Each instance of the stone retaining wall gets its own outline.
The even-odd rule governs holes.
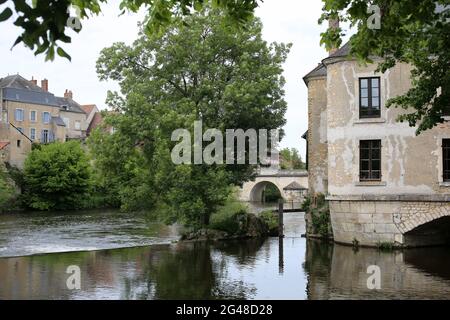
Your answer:
[[[335,241],[339,243],[351,244],[356,240],[361,246],[376,246],[385,243],[393,244],[397,246],[416,246],[436,244],[445,240],[439,235],[433,234],[427,239],[424,234],[419,238],[411,236],[404,236],[409,232],[427,223],[450,215],[450,202],[386,201],[363,201],[343,200],[339,201],[329,200],[332,227]]]

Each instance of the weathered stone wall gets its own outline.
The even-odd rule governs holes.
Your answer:
[[[308,80],[308,115],[309,119],[308,128],[308,163],[309,185],[309,190],[310,194],[322,193],[326,195],[328,187],[328,176],[327,155],[328,151],[327,140],[327,112],[326,77]]]
[[[450,122],[446,122],[417,136],[415,132],[416,128],[411,127],[406,123],[400,123],[396,121],[399,114],[406,111],[392,107],[388,110],[385,106],[388,99],[405,93],[411,86],[410,76],[411,66],[400,64],[383,74],[375,72],[377,65],[361,66],[355,61],[339,61],[327,66],[327,90],[328,102],[327,111],[328,173],[328,190],[330,195],[355,195],[374,194],[378,195],[395,194],[399,195],[408,194],[421,194],[426,195],[450,193],[450,184],[443,182],[442,173],[442,139],[450,137]],[[360,140],[380,139],[382,143],[381,157],[382,175],[382,182],[359,182],[359,144]],[[359,78],[379,76],[381,80],[381,118],[359,119]]]
[[[436,233],[427,237],[423,237],[407,236],[409,232],[419,227],[437,220],[443,217],[450,217],[450,202],[444,197],[442,201],[399,201],[349,200],[330,200],[331,221],[334,235],[334,240],[339,243],[350,244],[355,240],[362,246],[376,246],[386,242],[397,246],[416,246],[440,244],[446,241],[446,233]]]

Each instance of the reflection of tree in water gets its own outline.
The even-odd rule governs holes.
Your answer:
[[[124,285],[122,298],[129,299],[214,299],[218,298],[241,299],[248,299],[255,290],[242,281],[229,281],[227,271],[229,263],[247,264],[252,261],[263,242],[248,241],[236,243],[228,242],[217,243],[213,245],[203,242],[182,243],[175,246],[150,247],[135,258],[136,263],[142,270],[124,278],[123,281]],[[235,263],[230,257],[237,258]]]
[[[307,240],[306,245],[306,255],[303,267],[308,278],[307,285],[307,293],[308,299],[328,299],[330,280],[331,266],[333,253],[333,246],[325,242],[317,240]]]

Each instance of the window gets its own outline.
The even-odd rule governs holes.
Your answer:
[[[450,182],[450,139],[443,139],[443,180],[446,182]]]
[[[34,128],[30,128],[30,138],[31,140],[35,140],[36,138],[36,129]]]
[[[374,78],[359,78],[359,86],[360,108],[360,118],[371,118],[380,117],[380,107],[381,103],[380,94],[380,80],[379,76]]]
[[[30,121],[32,122],[36,122],[37,118],[37,111],[32,110],[31,112],[30,110]]]
[[[49,130],[45,130],[47,129],[43,130],[42,129],[41,136],[41,143],[48,143],[49,141]]]
[[[68,118],[63,118],[63,122],[64,122],[67,129],[71,128],[70,127],[70,119]]]
[[[79,121],[75,121],[75,130],[81,130],[81,122]]]
[[[21,140],[17,140],[17,147],[20,148],[21,146]]]
[[[360,181],[381,181],[381,140],[365,140],[360,142]]]
[[[42,120],[44,124],[49,124],[50,122],[50,113],[48,112],[43,112],[42,116]]]
[[[24,110],[22,109],[15,109],[15,120],[18,121],[23,121],[24,119]]]

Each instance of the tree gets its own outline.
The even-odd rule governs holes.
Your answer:
[[[7,209],[5,207],[12,199],[14,195],[14,189],[12,186],[10,181],[8,181],[8,176],[6,172],[6,168],[0,162],[0,213],[3,209]]]
[[[305,169],[305,165],[302,160],[300,155],[297,149],[293,148],[292,149],[286,148],[280,151],[281,169],[289,169],[294,170]]]
[[[80,19],[86,19],[93,15],[101,14],[101,5],[107,3],[109,0],[35,0],[31,1],[23,0],[0,0],[0,5],[4,4],[6,7],[0,8],[0,22],[15,19],[14,24],[23,30],[16,40],[13,46],[22,43],[34,51],[36,55],[46,53],[46,60],[54,60],[55,54],[70,59],[70,55],[63,50],[59,43],[71,43],[71,38],[68,34],[71,29],[79,33],[82,27]],[[145,29],[152,33],[157,32],[163,27],[189,14],[193,11],[200,11],[206,4],[214,7],[223,9],[230,21],[244,23],[252,17],[253,11],[257,6],[257,0],[167,0],[122,0],[119,7],[123,14],[127,11],[136,12],[143,6],[149,9],[149,17],[146,22]],[[72,7],[76,8],[77,17],[69,15]]]
[[[177,143],[170,139],[175,129],[186,128],[193,134],[194,120],[203,121],[203,129],[216,128],[224,135],[226,129],[275,129],[284,126],[286,106],[283,88],[282,65],[286,58],[290,46],[282,44],[268,44],[262,40],[261,31],[262,26],[258,19],[251,19],[244,29],[237,30],[229,25],[222,11],[208,9],[187,18],[186,23],[178,22],[169,26],[165,33],[148,36],[142,31],[131,47],[119,42],[102,51],[97,63],[97,70],[101,80],[117,80],[121,85],[121,94],[109,93],[108,102],[116,113],[106,118],[107,123],[115,128],[114,136],[102,141],[118,144],[112,146],[93,143],[91,149],[95,159],[104,163],[104,171],[124,171],[146,177],[146,190],[153,190],[154,206],[159,202],[169,221],[180,221],[197,227],[208,225],[210,215],[226,200],[234,185],[239,185],[253,177],[255,173],[255,167],[250,165],[225,165],[221,164],[175,165],[171,159],[171,151]],[[138,169],[133,165],[126,167],[121,163],[129,163],[129,154],[136,154],[142,162]],[[115,159],[123,159],[118,164]]]
[[[78,142],[74,141],[63,143],[55,143],[35,147],[26,159],[24,168],[25,190],[23,190],[23,196],[25,204],[30,208],[40,210],[68,210],[82,208],[85,197],[89,196],[91,172],[88,159]]]
[[[383,72],[393,67],[396,63],[403,62],[413,65],[412,78],[412,87],[406,94],[389,100],[387,106],[393,106],[405,109],[412,108],[414,112],[402,114],[398,120],[408,122],[410,126],[418,125],[417,134],[431,128],[444,121],[443,116],[449,112],[450,100],[450,55],[448,49],[450,45],[450,9],[448,0],[376,0],[370,1],[348,0],[324,0],[323,14],[320,21],[339,18],[339,20],[349,22],[351,26],[356,27],[358,31],[350,38],[351,54],[364,62],[373,62],[371,57],[375,56],[384,58],[378,69]],[[331,28],[322,35],[322,41],[328,48],[340,46],[342,42],[341,37],[345,35],[345,31],[341,28],[335,29]],[[375,15],[379,9],[380,28],[373,28],[371,21]]]

